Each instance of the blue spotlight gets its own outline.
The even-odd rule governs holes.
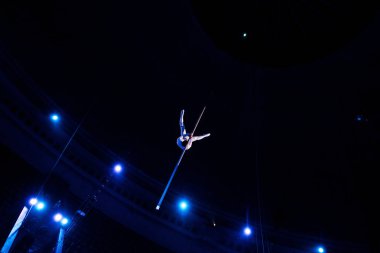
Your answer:
[[[189,207],[189,204],[187,200],[180,200],[178,203],[178,207],[181,212],[185,212],[188,211]]]
[[[321,246],[320,246],[318,247],[317,248],[317,252],[320,253],[325,253],[325,249]]]
[[[122,168],[121,164],[116,164],[114,167],[114,172],[119,173],[121,172],[123,168]]]
[[[366,122],[367,120],[367,118],[363,115],[360,114],[355,116],[355,120],[358,122]]]
[[[41,210],[44,209],[45,205],[43,202],[38,202],[38,204],[36,206],[37,210]]]
[[[245,236],[250,236],[252,233],[252,231],[250,227],[248,226],[247,225],[244,229],[244,231],[243,231]]]
[[[61,225],[65,226],[66,225],[68,224],[68,219],[67,218],[63,218],[61,221]]]
[[[58,114],[54,113],[50,115],[50,118],[52,122],[59,122],[60,118]]]
[[[180,208],[183,210],[187,209],[188,205],[187,202],[183,201],[180,203]]]
[[[60,222],[63,218],[62,214],[58,213],[56,214],[55,214],[53,218],[55,222]]]
[[[38,202],[37,198],[32,198],[29,200],[29,204],[33,206],[37,204]]]

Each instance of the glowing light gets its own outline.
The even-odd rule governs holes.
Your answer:
[[[357,119],[355,120],[359,122],[364,121],[364,116],[362,115],[356,115],[355,119]]]
[[[44,209],[45,205],[43,202],[39,202],[36,206],[37,209],[40,210]]]
[[[179,199],[177,206],[178,204],[178,208],[180,212],[184,214],[187,213],[187,212],[189,208],[189,202],[185,199],[181,199],[180,201]]]
[[[249,236],[253,233],[252,232],[251,228],[247,226],[247,227],[244,228],[244,235]]]
[[[158,204],[156,207],[156,210],[159,210],[160,208],[160,206]]]
[[[64,218],[61,220],[61,224],[64,225],[68,224],[68,219],[66,218]]]
[[[185,201],[181,201],[179,204],[179,208],[184,211],[185,210],[188,208],[188,203]]]
[[[114,170],[116,173],[120,173],[122,170],[123,169],[121,165],[120,164],[116,164],[114,167]]]
[[[247,37],[247,33],[243,33],[242,35],[245,39]]]
[[[55,222],[60,222],[63,218],[62,214],[58,213],[56,214],[55,214],[53,218]]]
[[[324,253],[325,251],[323,247],[318,247],[317,251],[320,253]]]
[[[36,198],[32,198],[29,200],[29,204],[33,206],[33,205],[37,204],[38,200]]]
[[[51,121],[56,122],[58,122],[60,119],[59,115],[55,113],[51,114],[50,117]]]

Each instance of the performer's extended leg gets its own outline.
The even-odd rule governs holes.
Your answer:
[[[192,142],[203,139],[204,138],[210,136],[210,133],[200,136],[193,136],[192,138]]]
[[[182,136],[186,135],[186,131],[184,123],[184,110],[181,110],[180,121],[179,120],[180,130],[180,135]]]

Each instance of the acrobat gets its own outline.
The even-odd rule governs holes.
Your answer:
[[[186,149],[187,150],[191,148],[193,142],[204,138],[210,136],[210,133],[204,135],[198,136],[193,136],[193,133],[186,133],[186,131],[184,123],[184,110],[182,110],[180,116],[179,124],[180,126],[180,137],[177,138],[177,144],[182,150]]]
[[[204,107],[199,117],[192,133],[186,133],[186,130],[184,124],[184,110],[181,111],[180,119],[179,124],[180,122],[180,136],[177,140],[177,145],[182,149],[182,153],[174,169],[166,186],[156,207],[156,210],[159,210],[162,203],[170,185],[182,160],[183,157],[187,150],[192,146],[192,142],[202,139],[211,135],[209,133],[201,136],[193,136],[193,134],[197,128],[198,124],[199,123],[206,108],[207,107]]]

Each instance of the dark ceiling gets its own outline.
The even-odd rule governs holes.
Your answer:
[[[327,55],[346,44],[360,32],[375,17],[377,2],[365,0],[357,4],[357,1],[349,0],[323,1],[319,0],[305,1],[283,1],[275,0],[265,1],[261,0],[249,1],[245,0],[229,1],[209,1],[193,0],[194,12],[199,19],[204,28],[211,36],[216,45],[223,50],[227,51],[244,62],[249,62],[267,66],[286,66],[292,64],[309,62]]]

